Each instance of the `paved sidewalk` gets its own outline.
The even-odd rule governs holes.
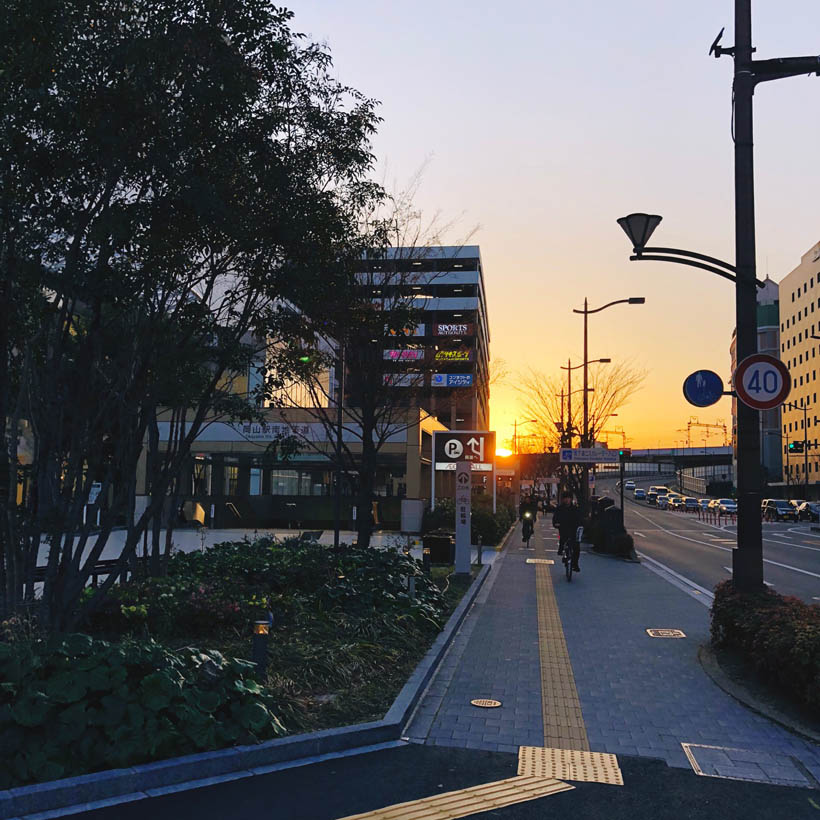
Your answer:
[[[590,750],[663,759],[668,765],[699,770],[705,774],[818,789],[820,750],[739,704],[710,681],[697,660],[698,646],[708,641],[709,609],[644,567],[585,552],[581,558],[582,573],[567,584],[562,565],[527,564],[527,558],[555,557],[555,538],[548,519],[536,524],[535,550],[523,550],[519,529],[513,534],[408,728],[409,738],[420,743],[513,752],[520,745],[567,747],[550,727],[561,703],[569,703],[576,691]],[[554,595],[571,664],[542,687],[542,664],[561,664],[559,646],[539,638],[538,611]],[[647,628],[676,628],[686,633],[683,639],[650,638]],[[503,702],[500,708],[484,709],[470,705],[473,698],[491,698]]]

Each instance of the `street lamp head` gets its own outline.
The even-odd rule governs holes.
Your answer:
[[[652,215],[644,213],[634,213],[627,216],[619,218],[617,221],[629,238],[637,255],[641,254],[655,229],[662,220],[661,215]]]
[[[611,363],[611,358],[600,358],[598,361],[598,363]]]
[[[628,300],[628,304],[645,304],[645,297],[630,297]]]

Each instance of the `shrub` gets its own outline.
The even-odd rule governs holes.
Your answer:
[[[503,503],[498,503],[496,513],[492,512],[491,497],[477,496],[472,499],[471,520],[471,543],[476,544],[480,535],[484,546],[497,546],[515,520],[516,516],[513,507]],[[452,499],[446,498],[438,501],[434,510],[425,510],[423,522],[423,532],[441,529],[452,532],[455,530],[455,505]]]
[[[0,643],[0,760],[0,788],[72,776],[108,768],[128,766],[155,759],[257,741],[284,734],[285,730],[276,716],[275,700],[251,678],[256,668],[247,661],[226,658],[216,651],[204,651],[190,647],[173,652],[152,642],[125,641],[117,646],[76,633],[49,647],[41,643],[24,654],[18,647]]]
[[[820,606],[807,604],[795,597],[781,595],[769,589],[753,594],[740,594],[728,579],[717,586],[711,613],[711,634],[714,645],[735,649],[748,659],[763,677],[815,712],[820,714]]]

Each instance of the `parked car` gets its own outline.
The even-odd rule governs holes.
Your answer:
[[[816,502],[804,502],[797,508],[798,518],[800,521],[807,520],[814,522],[820,522],[820,503]]]
[[[720,501],[719,499],[711,499],[708,504],[708,508],[714,512],[718,512],[718,508]]]
[[[642,488],[635,488],[633,492],[633,498],[636,500],[645,500],[647,495],[646,490]]]
[[[766,499],[762,504],[762,513],[766,520],[773,521],[797,520],[797,511],[793,505],[788,501],[783,499]]]
[[[634,490],[635,488],[635,482],[632,480],[627,480],[625,483],[624,488],[627,490]]]
[[[733,514],[737,513],[737,502],[733,499],[718,499],[718,511],[724,514]]]
[[[686,511],[692,511],[697,509],[699,504],[698,499],[691,497],[685,497],[683,500],[683,506]]]
[[[668,494],[658,494],[656,498],[656,504],[659,509],[668,509],[669,502],[669,498]]]

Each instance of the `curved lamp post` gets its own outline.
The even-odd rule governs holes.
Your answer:
[[[589,394],[588,379],[588,316],[602,311],[615,305],[622,304],[636,305],[645,303],[645,297],[631,297],[623,299],[615,300],[593,309],[588,309],[588,301],[585,297],[583,309],[573,309],[573,313],[584,315],[584,327],[583,396],[583,430],[582,447],[589,447],[588,392]],[[588,466],[584,465],[584,481],[583,492],[585,509],[588,498]]]

